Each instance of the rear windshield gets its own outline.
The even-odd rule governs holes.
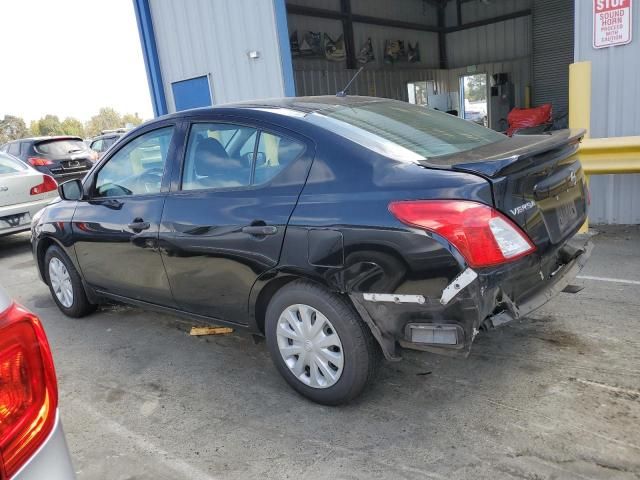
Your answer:
[[[27,170],[28,167],[16,158],[4,153],[0,153],[0,175],[6,174],[10,174]]]
[[[88,150],[85,144],[82,140],[70,139],[64,139],[60,140],[52,140],[38,143],[35,148],[40,153],[56,156],[63,156],[68,154]]]
[[[428,160],[469,150],[506,139],[504,135],[461,118],[424,107],[403,102],[390,100],[350,106],[338,105],[308,116],[308,120],[385,155],[402,160]],[[437,160],[429,163],[438,164]]]

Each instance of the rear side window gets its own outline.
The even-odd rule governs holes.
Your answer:
[[[0,153],[0,175],[11,174],[27,170],[28,167],[19,160],[4,153]]]
[[[182,190],[194,190],[244,187],[266,183],[302,154],[305,149],[304,144],[286,137],[249,127],[222,123],[193,124],[190,131],[183,175]]]
[[[173,132],[173,127],[167,127],[148,132],[130,141],[114,154],[96,175],[95,197],[105,197],[152,194],[159,193],[168,151]]]
[[[256,155],[254,180],[254,184],[266,183],[301,155],[305,149],[304,144],[289,138],[262,131],[261,133]]]
[[[352,105],[337,105],[306,117],[309,121],[384,155],[403,160],[416,160],[431,159],[469,150],[505,139],[504,135],[476,124],[445,113],[420,106],[398,101],[388,100]],[[432,161],[436,166],[439,161]]]
[[[54,156],[62,156],[88,149],[82,140],[68,139],[64,140],[52,140],[38,143],[35,147],[37,152]]]
[[[15,142],[10,144],[9,145],[7,151],[10,154],[16,156],[20,155],[20,142]]]

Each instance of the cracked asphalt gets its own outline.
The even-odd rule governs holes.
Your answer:
[[[124,306],[107,306],[85,319],[65,318],[57,309],[46,286],[38,280],[26,234],[0,238],[0,282],[10,295],[37,313],[43,321],[51,342],[59,379],[61,416],[79,480],[102,479],[359,479],[640,479],[640,227],[598,227],[592,259],[575,283],[586,287],[576,295],[563,293],[528,318],[478,337],[469,359],[463,360],[410,351],[400,363],[383,365],[376,384],[354,403],[337,409],[309,403],[287,387],[271,363],[264,343],[257,345],[243,332],[221,337],[190,337],[190,321]]]

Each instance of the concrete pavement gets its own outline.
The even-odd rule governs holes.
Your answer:
[[[84,319],[68,319],[58,311],[45,285],[38,281],[26,234],[0,238],[0,282],[11,295],[41,316],[51,342],[59,378],[61,415],[79,479],[294,479],[459,478],[488,479],[639,479],[640,471],[640,227],[609,227],[593,238],[597,248],[580,281],[586,288],[577,294],[562,294],[529,318],[478,337],[470,356],[466,361],[410,351],[402,363],[384,365],[376,384],[354,403],[337,409],[308,403],[289,388],[273,367],[264,344],[255,345],[250,336],[240,333],[222,337],[189,337],[191,322],[130,307],[111,305]]]

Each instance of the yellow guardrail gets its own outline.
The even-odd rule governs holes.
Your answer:
[[[640,136],[633,136],[629,137],[619,137],[601,138],[597,139],[587,138],[583,140],[578,151],[578,156],[587,175],[606,174],[640,173]]]
[[[586,129],[587,134],[581,144],[577,154],[583,166],[588,184],[591,175],[604,174],[640,173],[640,136],[600,138],[596,139],[589,138],[589,134],[591,111],[591,62],[578,62],[570,65],[569,72],[569,127]],[[585,233],[588,229],[588,218],[580,231]]]

